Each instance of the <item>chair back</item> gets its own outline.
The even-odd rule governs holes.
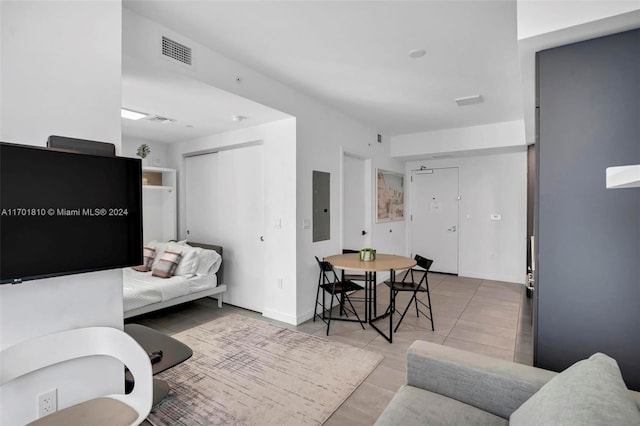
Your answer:
[[[315,258],[317,261],[321,271],[324,272],[328,272],[333,271],[333,266],[328,262],[323,260],[321,261],[316,255]]]
[[[423,257],[419,255],[415,255],[414,260],[416,260],[418,266],[424,269],[427,271],[429,270],[433,262],[433,260]]]
[[[138,417],[133,424],[139,424],[145,419],[151,410],[153,395],[153,383],[151,362],[147,353],[132,337],[120,330],[108,327],[87,327],[62,331],[24,341],[0,351],[0,386],[15,379],[37,370],[64,362],[90,356],[101,355],[113,357],[123,362],[127,366],[134,377],[135,383],[132,393],[127,394],[113,394],[104,396],[118,400],[128,405],[138,413]]]
[[[315,256],[319,266],[320,270],[320,280],[326,283],[334,282],[334,283],[339,281],[338,276],[333,267],[329,262],[322,260]]]

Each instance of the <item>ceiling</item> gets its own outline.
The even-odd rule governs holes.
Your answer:
[[[282,1],[125,1],[125,7],[209,48],[259,71],[370,125],[386,135],[392,135],[470,126],[523,119],[523,98],[516,30],[516,1]],[[176,95],[169,77],[152,73],[126,59],[123,68],[123,104],[131,108],[178,119],[183,131],[187,122],[204,131],[220,132],[239,123],[229,122],[230,116],[238,112],[217,105],[230,105],[234,96],[194,81],[178,81],[183,89]],[[454,99],[481,94],[483,103],[458,108]],[[199,104],[205,96],[209,112],[217,111],[218,117],[202,116],[202,109],[186,110],[187,105]],[[257,113],[282,117],[287,115],[248,101]],[[414,49],[424,49],[427,54],[415,60],[407,54]],[[123,132],[134,132],[131,123],[123,123]],[[147,123],[169,128],[169,124]],[[164,136],[169,143],[176,136]]]
[[[124,57],[122,67],[122,105],[128,109],[149,114],[147,118],[135,121],[122,118],[122,132],[125,136],[167,143],[179,142],[213,134],[218,134],[246,127],[250,127],[292,117],[289,115],[190,78],[160,70],[156,67],[149,66],[128,57]],[[152,119],[158,116],[175,120],[169,123]],[[237,121],[233,118],[240,115],[244,118]]]

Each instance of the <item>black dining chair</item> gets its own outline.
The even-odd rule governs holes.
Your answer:
[[[365,282],[366,278],[365,274],[360,274],[346,273],[343,269],[342,274],[342,279],[345,280],[358,281]],[[344,254],[353,254],[361,252],[358,250],[347,249],[343,249],[342,252]]]
[[[400,319],[396,325],[394,332],[397,330],[413,302],[416,310],[416,316],[419,317],[421,313],[430,320],[432,331],[435,331],[431,303],[428,280],[428,272],[433,262],[433,260],[417,255],[413,258],[417,261],[417,268],[412,268],[407,270],[400,281],[393,281],[387,280],[384,282],[391,290],[391,299],[389,308],[387,309],[387,313],[393,310],[398,313],[401,313],[396,310],[396,296],[401,292],[412,292],[413,294],[403,312]],[[417,297],[419,293],[426,293],[427,299],[427,303]],[[420,307],[428,308],[428,314],[420,309]],[[415,278],[418,274],[423,275],[417,282]]]
[[[361,282],[364,287],[366,284],[366,275],[364,274],[348,273],[342,270],[341,275],[342,280],[345,280]],[[359,302],[366,303],[366,299],[365,295],[357,296],[351,295],[351,300],[355,302]],[[360,250],[344,249],[343,248],[342,253],[345,254],[359,254]]]
[[[315,258],[318,263],[320,269],[313,321],[318,317],[327,324],[327,330],[326,334],[329,335],[331,320],[335,320],[355,322],[359,322],[362,328],[364,329],[362,322],[349,297],[349,293],[355,291],[364,289],[363,287],[349,280],[341,280],[330,263],[326,261],[322,261],[316,256]],[[338,299],[340,317],[334,317],[332,313],[335,299]],[[325,297],[327,293],[331,295],[331,301],[327,308],[325,304]],[[355,315],[355,319],[349,318],[348,311]],[[317,313],[318,306],[322,306],[322,314]],[[320,294],[322,291],[322,301],[320,304]],[[345,306],[346,301],[349,307]]]

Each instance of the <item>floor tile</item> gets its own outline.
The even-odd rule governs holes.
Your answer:
[[[443,345],[465,350],[498,358],[510,361],[514,360],[514,350],[507,350],[491,346],[459,339],[452,337],[447,337],[444,342]]]
[[[430,273],[428,277],[431,291],[435,331],[430,330],[430,321],[422,317],[416,318],[414,309],[410,309],[390,344],[368,324],[363,331],[359,324],[336,321],[332,322],[329,339],[356,346],[382,354],[384,359],[362,384],[329,419],[325,424],[330,426],[347,425],[372,425],[400,386],[406,382],[406,351],[415,340],[424,340],[529,365],[533,363],[533,332],[531,324],[532,302],[526,296],[523,285],[517,284],[460,277],[443,274]],[[285,327],[326,338],[326,323],[310,320],[296,326],[264,318],[261,314],[225,304],[219,309],[216,300],[206,298],[132,319],[126,322],[141,323],[168,334],[173,334],[184,330],[233,313],[264,320]],[[377,288],[378,316],[384,312],[389,302],[389,289],[383,284]],[[411,297],[409,292],[400,296],[395,306],[402,311]],[[364,305],[360,302],[354,302],[357,311],[364,317]],[[389,324],[383,319],[376,324],[386,332]],[[352,297],[362,296],[364,292],[355,292]],[[421,293],[418,298],[425,300],[427,294]],[[399,316],[394,315],[396,323]]]

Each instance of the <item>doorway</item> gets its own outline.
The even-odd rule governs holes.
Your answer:
[[[459,170],[456,166],[449,168],[441,168],[414,170],[411,177],[411,252],[434,260],[431,271],[458,275],[459,243]]]
[[[369,188],[371,180],[369,173],[370,169],[369,160],[344,152],[343,157],[342,204],[342,245],[343,249],[359,250],[366,247],[370,246],[371,237],[369,232],[371,227],[370,210],[369,206],[371,201]]]
[[[263,242],[264,226],[263,144],[255,144],[233,149],[224,150],[213,153],[189,157],[185,158],[186,180],[186,224],[188,239],[194,241],[221,245],[224,249],[225,279],[228,289],[224,294],[224,301],[233,305],[259,312],[263,312],[263,298],[265,255]]]

